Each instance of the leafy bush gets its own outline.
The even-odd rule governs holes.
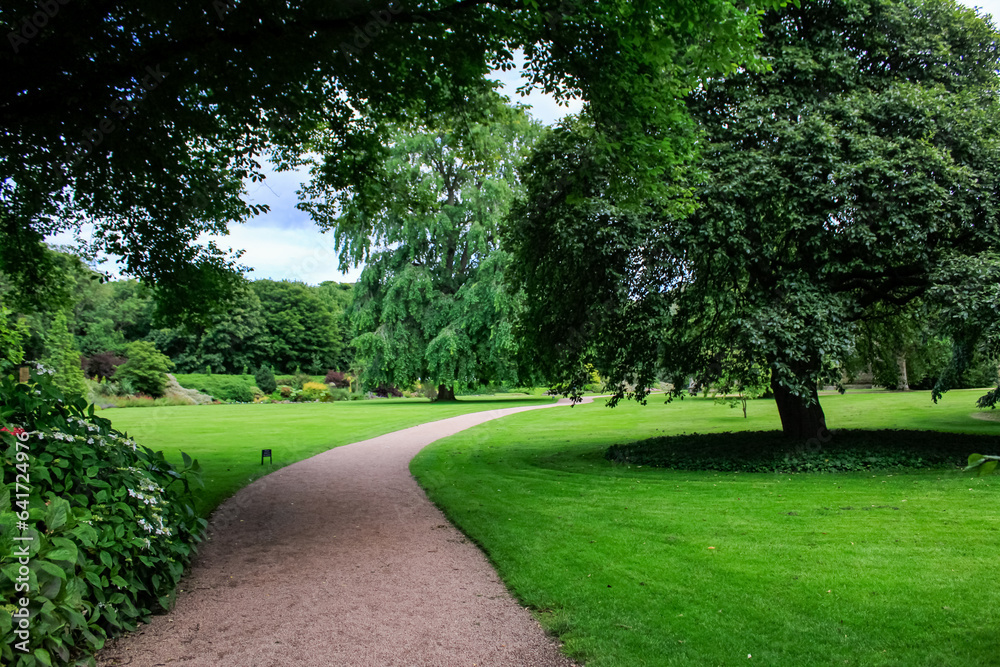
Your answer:
[[[126,358],[119,356],[112,352],[103,352],[92,356],[85,361],[83,366],[85,374],[88,378],[100,381],[113,378],[118,367],[125,363]]]
[[[342,372],[335,370],[330,370],[325,377],[325,382],[332,385],[336,388],[341,389],[350,389],[350,379]]]
[[[332,388],[329,393],[334,401],[346,401],[351,399],[351,393],[348,389],[340,388]]]
[[[11,364],[18,364],[22,362],[24,352],[23,347],[24,340],[29,336],[28,326],[24,318],[15,318],[14,314],[0,302],[0,362],[6,361]]]
[[[996,437],[992,436],[921,431],[889,430],[841,430],[831,433],[831,439],[824,443],[814,438],[807,442],[789,441],[778,431],[768,431],[682,435],[655,438],[634,443],[613,445],[605,452],[605,458],[615,462],[685,470],[713,470],[731,472],[835,472],[898,468],[930,468],[964,465],[970,453],[995,448]]]
[[[286,385],[281,385],[277,387],[277,392],[280,398],[287,399],[291,397],[294,391],[293,387]]]
[[[300,401],[314,401],[318,400],[325,401],[329,401],[333,399],[330,393],[330,388],[325,383],[309,382],[305,382],[296,399]]]
[[[401,397],[403,396],[402,392],[397,387],[390,385],[380,384],[372,391],[375,395],[383,398],[394,397]]]
[[[306,383],[314,381],[313,377],[296,368],[296,371],[293,375],[291,385],[296,389],[301,390]]]
[[[256,372],[254,376],[256,385],[264,394],[271,394],[276,390],[277,384],[273,370],[269,364],[263,364]]]
[[[102,399],[100,403],[102,407],[115,407],[119,408],[142,407],[153,407],[184,406],[195,405],[192,401],[181,397],[173,396],[167,396],[156,398],[139,394],[131,396],[116,396]]]
[[[99,416],[81,399],[67,399],[44,371],[34,371],[29,384],[19,384],[6,369],[0,375],[0,457],[3,461],[0,489],[0,610],[0,664],[20,666],[94,664],[90,656],[102,647],[106,638],[134,628],[151,614],[172,605],[175,588],[207,524],[195,514],[192,490],[201,484],[198,464],[185,455],[183,467],[176,469],[159,453],[140,446]],[[29,619],[21,620],[22,607],[28,609]],[[16,541],[14,537],[31,537],[26,541]]]
[[[306,382],[324,382],[326,376],[322,375],[306,375],[305,373],[296,375],[292,374],[280,375],[275,376],[276,381],[279,386],[284,385],[292,386],[295,389],[300,389],[302,384]]]
[[[433,401],[437,398],[437,387],[430,383],[423,383],[419,382],[415,384],[415,389],[421,397],[427,398]]]
[[[73,398],[81,398],[86,396],[87,390],[84,374],[80,363],[81,357],[79,352],[76,348],[73,337],[68,328],[66,314],[60,311],[56,316],[52,325],[45,334],[46,355],[44,359],[46,365],[54,371],[52,379],[64,394]]]
[[[115,392],[114,390],[115,395],[124,396],[128,396],[135,395],[137,392],[131,380],[127,378],[121,378],[111,385],[113,386],[117,385]]]
[[[166,374],[175,364],[165,355],[158,351],[153,343],[148,341],[136,341],[129,344],[126,350],[127,361],[116,369],[116,377],[120,380],[129,380],[137,391],[156,397],[162,396],[167,384]]]
[[[222,401],[252,402],[254,397],[252,390],[254,383],[254,375],[232,375],[176,374],[177,383],[186,388],[195,389]]]

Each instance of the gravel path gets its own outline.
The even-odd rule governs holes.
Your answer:
[[[279,470],[249,485],[224,503],[212,517],[208,539],[181,589],[175,609],[127,636],[113,641],[98,656],[98,665],[148,667],[164,665],[256,667],[406,666],[565,667],[572,665],[527,611],[514,601],[482,553],[443,517],[409,473],[409,461],[427,444],[487,421],[522,411],[555,407],[551,404],[480,412],[425,424],[331,450]]]

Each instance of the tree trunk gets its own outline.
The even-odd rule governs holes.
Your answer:
[[[814,387],[811,392],[812,403],[807,405],[806,397],[797,396],[791,393],[787,387],[779,384],[776,374],[772,370],[771,387],[775,399],[782,425],[783,435],[788,438],[805,439],[823,437],[826,431],[825,416],[818,399],[818,390]]]
[[[456,401],[454,388],[443,384],[438,386],[436,401]]]
[[[909,391],[908,379],[906,365],[906,359],[904,354],[900,354],[897,358],[897,363],[899,370],[899,379],[897,387],[897,390],[902,391]]]

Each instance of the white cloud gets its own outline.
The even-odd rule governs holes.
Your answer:
[[[214,237],[219,246],[246,250],[239,262],[254,269],[247,277],[253,279],[295,280],[315,284],[330,280],[341,282],[355,282],[360,275],[361,269],[353,269],[345,274],[338,270],[339,262],[331,234],[324,234],[306,217],[305,224],[298,227],[291,227],[280,221],[276,224],[269,224],[267,215],[242,225],[233,225],[227,237]]]

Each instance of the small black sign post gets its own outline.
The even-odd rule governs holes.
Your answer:
[[[265,464],[264,463],[264,458],[267,457],[270,464],[273,464],[272,451],[271,449],[262,449],[261,456],[261,465]]]

